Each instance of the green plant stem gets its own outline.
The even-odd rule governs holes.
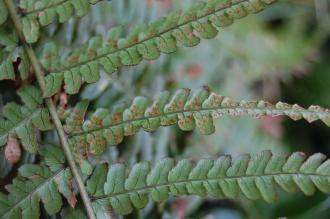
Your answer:
[[[82,179],[80,175],[69,146],[66,135],[65,135],[63,127],[57,113],[55,105],[51,98],[46,98],[45,101],[47,106],[49,110],[53,121],[57,130],[61,143],[63,149],[67,160],[76,182],[85,206],[88,215],[90,219],[96,219],[92,206],[91,202],[87,193]],[[45,90],[45,86],[44,75],[35,53],[31,46],[26,42],[24,37],[22,33],[22,29],[20,21],[18,16],[16,12],[16,7],[13,0],[4,0],[7,7],[15,28],[23,44],[29,58],[34,69],[37,80],[43,93]]]

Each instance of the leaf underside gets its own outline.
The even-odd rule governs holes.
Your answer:
[[[318,153],[307,158],[302,152],[297,152],[288,157],[281,155],[274,155],[269,151],[264,151],[256,156],[252,156],[245,154],[233,160],[230,155],[222,156],[215,160],[209,159],[204,159],[194,162],[186,159],[176,162],[171,158],[163,159],[153,166],[147,162],[143,162],[136,164],[129,170],[122,164],[112,164],[108,170],[106,165],[95,170],[87,186],[94,197],[93,206],[96,213],[99,208],[113,209],[117,214],[127,214],[132,212],[133,208],[144,208],[148,203],[150,197],[153,201],[162,202],[168,199],[169,195],[178,196],[190,195],[209,196],[220,198],[237,198],[240,194],[251,200],[262,199],[270,203],[274,202],[277,198],[276,187],[280,187],[286,192],[295,192],[300,190],[306,195],[312,195],[317,189],[325,193],[330,193],[330,160],[326,160],[325,155]]]
[[[197,126],[201,133],[207,135],[211,134],[215,132],[214,119],[226,114],[233,116],[249,115],[258,118],[264,116],[278,116],[283,115],[295,120],[304,119],[310,122],[317,120],[321,120],[329,126],[330,110],[322,108],[318,106],[311,106],[307,109],[303,108],[296,104],[292,105],[280,102],[274,105],[268,102],[262,100],[258,101],[236,101],[226,97],[217,94],[210,91],[208,87],[205,86],[193,92],[188,89],[180,89],[171,97],[167,91],[161,93],[150,103],[146,97],[136,97],[129,106],[124,103],[116,105],[110,110],[101,108],[96,110],[88,120],[84,120],[88,105],[88,101],[83,101],[77,104],[75,108],[71,110],[66,120],[65,130],[69,136],[69,142],[78,160],[84,159],[90,155],[99,155],[104,151],[107,145],[117,145],[122,142],[124,136],[134,135],[142,128],[146,131],[151,132],[156,130],[161,126],[166,126],[177,124],[181,130],[188,131],[192,130]]]

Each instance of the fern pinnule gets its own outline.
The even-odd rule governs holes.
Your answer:
[[[226,97],[217,94],[210,91],[208,87],[205,86],[191,93],[189,89],[180,89],[171,97],[167,91],[161,93],[150,103],[146,97],[136,97],[128,107],[125,103],[114,106],[112,111],[101,108],[96,110],[88,120],[84,121],[85,114],[88,106],[86,101],[81,102],[72,110],[70,115],[66,120],[66,130],[69,136],[70,143],[73,148],[83,152],[85,158],[90,154],[101,154],[105,149],[107,145],[118,145],[123,140],[124,136],[128,136],[136,134],[140,128],[150,132],[154,131],[161,126],[166,126],[177,124],[182,130],[187,131],[193,130],[197,126],[201,133],[207,135],[214,133],[215,129],[213,122],[214,119],[223,115],[239,116],[246,115],[255,117],[284,115],[294,120],[304,119],[310,122],[317,120],[321,120],[328,126],[330,126],[330,110],[322,108],[318,106],[311,106],[307,109],[303,108],[296,104],[292,105],[280,102],[274,105],[268,102],[262,100],[258,101],[236,101]]]
[[[180,42],[183,46],[190,47],[197,45],[200,41],[200,38],[210,39],[216,36],[218,31],[215,27],[222,27],[227,26],[237,19],[244,17],[250,13],[255,13],[260,11],[267,5],[276,1],[274,0],[232,0],[220,1],[208,0],[204,3],[199,3],[184,12],[179,11],[171,14],[165,18],[161,18],[148,26],[144,25],[139,25],[125,38],[121,38],[123,29],[119,27],[114,28],[109,31],[107,38],[103,44],[100,36],[95,36],[86,44],[72,53],[72,54],[61,67],[49,70],[51,73],[46,76],[46,89],[44,96],[49,97],[58,92],[64,82],[66,92],[70,94],[76,94],[84,82],[91,83],[98,81],[100,77],[99,73],[101,65],[109,75],[122,65],[138,65],[143,59],[150,60],[158,58],[161,53],[171,53],[177,51],[177,42]]]
[[[110,207],[119,214],[128,214],[135,208],[144,208],[148,203],[150,197],[153,201],[162,202],[169,199],[169,195],[180,196],[188,195],[211,196],[218,198],[237,198],[239,194],[253,200],[262,199],[271,203],[277,200],[277,185],[286,192],[295,192],[300,190],[306,195],[312,195],[317,189],[325,193],[330,193],[330,160],[326,160],[326,156],[320,153],[307,157],[301,152],[297,152],[292,154],[288,157],[280,155],[275,155],[268,151],[263,151],[262,153],[252,156],[245,154],[233,160],[228,155],[222,156],[215,160],[209,159],[202,159],[195,163],[190,160],[186,159],[176,162],[169,157],[158,162],[153,166],[147,162],[136,163],[129,172],[124,164],[112,164],[108,170],[105,164],[96,169],[87,184],[89,191],[94,198],[93,204],[96,212],[102,207],[107,209]]]

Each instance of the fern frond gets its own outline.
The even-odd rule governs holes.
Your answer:
[[[93,180],[97,177],[105,183],[103,187],[98,180],[96,185],[94,182],[92,186],[98,189],[92,189],[94,198],[93,202],[95,211],[102,206],[113,208],[118,214],[127,214],[131,212],[133,208],[143,208],[149,203],[149,196],[153,201],[162,202],[168,199],[170,194],[176,196],[193,195],[206,196],[211,196],[219,198],[236,198],[240,194],[251,200],[262,199],[270,203],[274,202],[277,198],[276,191],[278,186],[286,192],[295,192],[300,189],[305,195],[312,195],[317,189],[325,193],[330,193],[330,160],[326,160],[326,156],[319,153],[306,158],[305,154],[301,152],[297,152],[288,157],[280,155],[274,155],[269,151],[265,151],[255,156],[243,155],[232,161],[231,156],[221,156],[217,160],[203,159],[195,163],[190,160],[185,159],[177,162],[169,158],[161,160],[153,167],[147,162],[135,164],[129,172],[124,164],[117,164],[111,165],[108,171],[102,171],[102,177],[98,176],[100,171],[96,169],[89,181]],[[103,195],[99,195],[102,191]]]
[[[136,134],[141,127],[146,131],[154,131],[161,126],[169,126],[177,123],[182,130],[187,131],[194,129],[197,125],[202,134],[208,135],[213,133],[215,130],[213,119],[226,114],[233,116],[249,115],[255,117],[284,115],[289,117],[294,120],[305,119],[310,122],[320,119],[330,127],[330,110],[322,108],[318,106],[310,106],[307,110],[296,104],[292,105],[280,102],[274,105],[265,101],[235,101],[229,98],[213,93],[205,86],[191,93],[189,89],[180,89],[170,98],[169,92],[163,92],[150,104],[146,98],[137,96],[129,107],[125,104],[116,105],[111,112],[106,109],[97,109],[93,114],[89,120],[84,121],[85,113],[89,104],[85,101],[80,102],[72,111],[66,121],[65,131],[70,135],[70,143],[73,148],[86,156],[89,154],[101,154],[104,150],[107,144],[114,145],[120,144],[124,137]]]
[[[184,12],[176,12],[164,18],[158,20],[148,26],[142,25],[138,26],[125,38],[121,38],[123,28],[117,27],[110,30],[104,44],[102,44],[102,38],[99,36],[94,37],[86,44],[72,53],[62,68],[50,69],[50,74],[45,77],[47,90],[44,94],[45,97],[50,97],[59,91],[64,80],[66,92],[70,94],[76,94],[84,82],[91,83],[98,81],[100,77],[99,72],[101,65],[109,75],[122,65],[138,65],[143,59],[150,60],[157,59],[161,53],[171,53],[176,51],[178,40],[183,46],[190,47],[199,44],[200,38],[209,39],[215,37],[218,31],[215,27],[223,27],[231,24],[236,19],[244,17],[249,13],[255,13],[260,11],[268,4],[275,2],[277,0],[207,0],[206,3],[200,3],[193,6],[188,10]]]
[[[17,93],[21,98],[25,105],[21,106],[13,102],[7,104],[3,109],[3,117],[5,118],[0,118],[0,146],[5,145],[8,139],[12,136],[17,136],[20,140],[22,145],[24,149],[31,153],[36,153],[38,149],[37,139],[36,134],[36,128],[43,131],[45,130],[49,130],[53,127],[50,121],[48,109],[47,109],[42,106],[42,102],[41,91],[35,87],[30,85],[25,85],[18,90]]]
[[[51,215],[59,212],[62,206],[62,200],[61,193],[73,207],[76,201],[75,195],[72,190],[72,178],[70,170],[64,167],[65,159],[63,152],[59,147],[48,145],[44,148],[43,148],[40,153],[43,157],[44,164],[41,165],[27,164],[20,167],[18,172],[19,176],[15,179],[14,179],[12,184],[6,186],[6,189],[9,193],[9,195],[0,194],[0,215],[4,218],[9,218],[38,219],[40,216],[40,210],[39,203],[42,202],[47,213]]]
[[[74,10],[79,17],[80,17],[85,15],[89,10],[91,4],[95,4],[98,0],[40,0],[36,1],[26,0],[20,0],[20,8],[23,12],[22,22],[23,32],[25,38],[28,43],[33,43],[37,41],[39,37],[39,33],[40,27],[39,25],[44,26],[48,25],[56,20],[57,16],[60,23],[63,23],[69,20],[73,16]]]

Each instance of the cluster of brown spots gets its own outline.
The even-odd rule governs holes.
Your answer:
[[[185,115],[181,115],[180,114],[178,123],[181,129],[189,131],[190,130],[192,130],[195,126],[195,121],[192,115],[184,116]]]
[[[111,122],[112,121],[115,123],[121,122],[123,119],[123,112],[117,112],[116,114],[115,112],[111,118]]]
[[[76,161],[80,160],[80,154],[76,145],[75,139],[73,139],[69,141],[69,144],[72,150],[74,157],[74,158]]]
[[[223,107],[236,107],[240,104],[239,103],[227,97],[226,97],[222,100],[221,105]]]
[[[166,49],[167,46],[164,39],[162,37],[158,38],[161,39],[159,41],[159,45],[161,49]]]
[[[227,8],[231,6],[232,4],[232,0],[227,0],[226,2],[218,5],[215,10],[219,10]]]
[[[89,58],[93,58],[97,56],[97,49],[93,48],[89,48],[87,52]]]
[[[110,129],[112,128],[108,129],[106,133],[106,137],[110,143],[111,144],[113,144],[113,140],[115,139],[114,134],[112,129]]]
[[[212,108],[220,106],[224,98],[224,96],[213,93],[212,93],[207,100],[207,103],[205,107],[209,107]]]
[[[66,131],[70,133],[73,132],[81,132],[82,130],[82,126],[84,117],[84,113],[76,109],[73,112],[73,117],[67,123],[66,127]]]
[[[92,117],[90,123],[88,124],[88,128],[91,129],[95,128],[99,128],[103,126],[102,120],[103,122],[103,120],[97,117]]]
[[[161,111],[159,103],[154,103],[148,110],[146,113],[147,116],[157,116],[161,115]]]
[[[139,129],[140,126],[137,126],[136,122],[135,125],[133,121],[132,123],[125,124],[124,127],[124,135],[126,136],[130,136],[136,134]],[[139,123],[141,123],[140,121]]]
[[[190,104],[187,105],[186,103],[185,108],[187,110],[194,110],[201,109],[202,103],[199,98],[195,98],[191,100]]]
[[[243,5],[239,5],[234,7],[233,8],[233,12],[237,18],[242,18],[248,15],[247,11],[241,6]]]
[[[114,40],[110,38],[107,39],[107,44],[112,48],[116,49],[117,47],[117,41]]]
[[[204,26],[199,23],[196,23],[194,27],[196,31],[201,32],[205,32],[205,28],[203,27]],[[193,32],[190,32],[189,35],[191,34],[192,36]],[[204,21],[204,25],[207,25],[205,23]]]
[[[179,39],[181,41],[185,39],[185,35],[183,34],[182,30],[179,30],[175,31],[175,33],[177,35],[175,35],[177,39]]]
[[[176,99],[172,101],[169,106],[167,110],[169,112],[174,112],[179,111],[183,109],[185,103],[181,100],[180,99]]]
[[[68,57],[68,61],[70,64],[74,64],[78,62],[79,60],[79,55],[72,55]]]
[[[123,138],[123,128],[121,127],[117,127],[115,128],[111,128],[107,130],[107,138],[110,143],[116,145],[122,142]]]
[[[264,9],[264,8],[263,4],[259,1],[256,1],[252,2],[244,2],[243,5],[244,7],[247,11],[258,12]]]
[[[215,16],[212,16],[212,21],[218,26],[224,27],[222,26],[227,26],[232,23],[233,23],[233,19],[232,19],[226,15],[226,14],[222,12],[223,13],[217,13],[213,15]]]
[[[99,154],[101,154],[104,150],[106,146],[106,143],[104,138],[101,132],[102,131],[96,131],[98,132],[94,132],[94,134],[89,134],[88,136],[89,148],[89,152],[94,155]]]
[[[84,137],[80,137],[78,138],[80,149],[80,153],[83,157],[83,159],[87,159],[89,155],[88,154],[87,146],[86,141]]]
[[[177,114],[173,115],[170,115],[161,117],[161,125],[166,126],[171,125],[177,123],[178,120],[177,115]]]
[[[145,111],[145,108],[140,107],[136,106],[135,107],[134,105],[130,107],[130,110],[133,114],[133,118],[138,118],[143,116]]]
[[[115,139],[117,143],[117,144],[121,143],[122,139],[123,141],[123,136],[122,131],[118,128],[116,129],[115,130],[115,134],[114,132],[115,136]]]
[[[208,113],[209,114],[201,114],[197,116],[195,116],[196,122],[196,124],[200,130],[202,134],[204,134],[208,135],[213,133],[215,128],[213,122],[212,116]]]
[[[176,40],[171,35],[167,33],[168,34],[164,34],[157,38],[157,41],[158,45],[162,51],[167,53],[172,52],[176,50]]]
[[[144,130],[150,132],[155,131],[158,127],[159,129],[160,123],[160,118],[152,118],[148,119],[144,121],[143,122],[142,126]]]

